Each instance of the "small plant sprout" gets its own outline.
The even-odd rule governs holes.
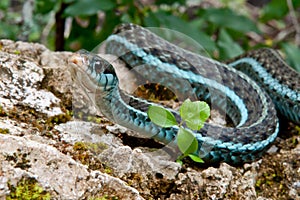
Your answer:
[[[188,156],[194,161],[200,163],[204,162],[196,153],[198,149],[198,142],[193,132],[199,130],[204,126],[204,122],[209,118],[210,114],[210,108],[206,102],[200,101],[191,102],[190,99],[184,101],[179,110],[181,119],[181,122],[178,124],[175,117],[168,109],[158,106],[153,105],[149,107],[148,112],[148,116],[153,123],[159,126],[167,128],[167,127],[178,126],[179,128],[177,135],[177,143],[178,147],[182,154],[182,155],[178,157],[176,161],[182,164],[182,159]],[[183,126],[185,123],[186,127]]]

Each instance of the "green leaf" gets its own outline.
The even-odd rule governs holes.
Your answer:
[[[8,0],[2,0],[0,3],[0,8],[1,10],[5,10],[9,7],[10,3],[10,1]]]
[[[219,36],[219,39],[217,43],[219,47],[220,53],[220,59],[227,59],[235,57],[243,53],[243,50],[239,44],[234,41],[225,29],[221,29]]]
[[[181,165],[183,165],[183,164],[182,160],[178,159],[175,161]]]
[[[289,65],[299,72],[300,72],[300,50],[296,45],[287,43],[283,43],[282,45],[283,49],[286,54],[286,60]]]
[[[193,154],[189,154],[188,156],[195,162],[200,163],[204,163],[204,162],[200,157]]]
[[[288,9],[286,1],[282,1],[274,0],[269,3],[263,8],[262,13],[261,19],[264,23],[265,22],[272,19],[279,19],[286,15],[288,11]]]
[[[158,11],[153,13],[149,13],[149,14],[144,20],[145,26],[154,27],[163,27],[178,31],[189,36],[199,44],[206,50],[210,52],[212,52],[217,49],[216,48],[214,41],[210,38],[210,36],[201,31],[200,27],[194,26],[194,24],[188,22],[178,17],[164,11],[160,10]]]
[[[277,19],[279,20],[283,19],[283,17],[289,13],[289,9],[287,3],[287,1],[281,0],[283,1],[276,0],[272,0],[272,1],[264,6],[261,13],[261,21],[264,22],[271,20]],[[295,10],[300,6],[300,1],[298,0],[292,0],[292,3]]]
[[[255,23],[245,16],[239,15],[230,9],[226,8],[212,8],[204,10],[203,16],[199,16],[204,18],[213,24],[218,26],[220,27],[229,28],[233,30],[245,33],[252,31],[259,33],[260,32]]]
[[[178,132],[177,139],[177,144],[181,152],[185,155],[187,155],[196,152],[198,148],[198,142],[195,137],[193,133],[186,129],[180,127]]]
[[[17,35],[16,33],[20,32],[20,26],[11,25],[8,23],[0,23],[0,38],[7,38],[15,40],[17,39]]]
[[[72,3],[76,1],[77,0],[62,0],[63,2],[69,4],[67,3]]]
[[[36,6],[35,10],[36,10],[40,13],[45,14],[49,12],[55,10],[53,11],[58,11],[60,9],[61,3],[60,1],[54,0],[36,0],[35,3],[35,8]]]
[[[159,106],[153,106],[155,105],[151,106],[150,106],[147,113],[151,121],[157,125],[161,126],[162,127],[171,127],[178,124],[177,123],[175,116],[168,110],[164,108]]]
[[[164,4],[162,5],[168,4],[166,5],[171,5],[175,3],[182,4],[180,5],[185,5],[186,4],[186,0],[176,0],[178,1],[170,0],[158,0],[154,1],[155,3],[155,4],[159,5]]]
[[[199,130],[203,127],[204,123],[208,118],[210,115],[210,109],[207,103],[202,101],[198,101],[192,102],[188,99],[186,100],[185,100],[180,108],[180,115],[181,117],[188,127],[189,128],[193,130]]]
[[[88,16],[96,14],[99,11],[107,11],[112,9],[115,7],[115,3],[113,1],[109,0],[78,0],[73,4],[72,4],[66,8],[65,13],[66,14],[70,16]]]

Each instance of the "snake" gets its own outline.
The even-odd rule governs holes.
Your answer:
[[[139,78],[151,83],[158,83],[172,90],[177,96],[205,101],[220,112],[226,115],[226,119],[231,120],[233,125],[229,126],[205,122],[203,128],[198,131],[192,131],[198,143],[198,149],[194,154],[202,158],[206,164],[224,162],[235,165],[254,161],[260,158],[268,150],[275,140],[279,131],[279,121],[277,115],[282,115],[296,124],[300,124],[300,75],[285,63],[283,59],[275,49],[263,48],[247,52],[228,63],[223,63],[182,48],[171,43],[145,28],[134,24],[120,24],[105,41],[105,50],[107,54],[113,54],[119,59],[126,63],[126,67],[134,72]],[[149,118],[147,111],[151,105],[157,105],[157,103],[134,96],[121,89],[119,79],[113,64],[99,55],[84,50],[78,52],[71,58],[72,68],[72,76],[79,80],[80,87],[94,94],[94,104],[101,113],[110,120],[164,144],[176,143],[179,126],[161,127],[153,123]],[[166,108],[175,115],[176,119],[180,118],[177,109]]]

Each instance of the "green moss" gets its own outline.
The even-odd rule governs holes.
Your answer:
[[[119,198],[114,196],[104,195],[105,196],[97,197],[91,197],[87,199],[89,200],[119,200]]]
[[[56,115],[48,118],[46,122],[46,125],[49,127],[53,128],[55,125],[63,123],[67,123],[66,122],[71,120],[72,116],[68,114],[58,114],[60,115]]]
[[[113,171],[110,167],[106,166],[104,166],[104,173],[108,174],[112,174],[113,172]]]
[[[86,119],[88,122],[93,122],[99,124],[102,122],[102,118],[95,116],[87,116]]]
[[[104,143],[98,143],[80,142],[76,142],[73,147],[73,149],[75,152],[73,153],[73,157],[74,159],[79,161],[83,164],[88,166],[90,169],[94,170],[98,170],[105,171],[103,164],[95,155],[99,155],[102,151],[108,148],[108,146]],[[112,169],[108,172],[112,173]]]
[[[99,124],[103,122],[103,117],[96,116],[88,114],[89,113],[84,113],[80,111],[74,111],[76,112],[72,112],[71,115],[75,117],[77,119],[79,119],[83,121],[92,122]]]
[[[300,126],[295,126],[296,131],[297,130],[299,136],[300,134]]]
[[[108,148],[107,144],[99,142],[97,143],[88,143],[88,148],[92,153],[99,154],[104,151],[104,150]]]
[[[18,182],[17,186],[15,187],[9,184],[8,185],[9,188],[11,192],[10,193],[6,198],[6,200],[50,200],[50,194],[44,190],[41,186],[39,186],[36,180],[32,178],[26,178],[28,179],[23,178],[22,180]]]
[[[80,142],[76,142],[73,147],[74,150],[79,151],[85,151],[89,150],[92,153],[99,154],[104,150],[108,148],[108,146],[104,143],[99,142],[99,143]]]
[[[15,49],[14,54],[19,55],[22,53],[18,50],[16,50]]]
[[[262,186],[263,180],[262,179],[258,179],[256,182],[255,187],[260,188],[261,184]]]
[[[154,101],[161,100],[176,100],[176,96],[171,90],[167,88],[162,85],[155,83],[147,83],[147,84],[140,86],[137,89],[133,94],[142,98]]]
[[[0,117],[3,116],[4,117],[8,115],[5,111],[1,105],[0,106]]]
[[[4,129],[0,128],[0,134],[8,134],[9,133],[9,129],[5,128],[7,129]]]
[[[87,150],[87,145],[83,142],[76,142],[73,147],[74,150],[77,151],[83,151]]]
[[[24,122],[30,124],[31,124],[35,127],[41,132],[52,129],[53,127],[52,122],[51,124],[48,120],[48,125],[44,120],[46,117],[46,115],[38,112],[33,109],[26,106],[16,106],[9,110],[6,113],[0,105],[0,117],[4,116],[17,121],[20,122]]]
[[[138,185],[143,182],[143,178],[141,174],[137,173],[132,173],[129,175],[128,173],[127,178],[127,180],[126,181],[129,186],[136,187],[134,186]]]

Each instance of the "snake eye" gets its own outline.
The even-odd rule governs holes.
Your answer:
[[[95,77],[102,73],[107,74],[114,74],[115,76],[115,71],[113,67],[108,61],[101,57],[97,55],[92,53],[85,50],[80,50],[79,53],[83,62],[87,67],[91,74],[93,74]]]
[[[95,74],[99,74],[103,72],[103,62],[99,59],[96,57],[94,57],[91,63],[92,65],[93,70],[97,73]]]
[[[92,64],[93,70],[94,70],[96,74],[102,73],[107,74],[114,74],[115,76],[115,71],[113,67],[108,61],[103,58],[99,57],[100,56],[95,55],[90,63]]]

